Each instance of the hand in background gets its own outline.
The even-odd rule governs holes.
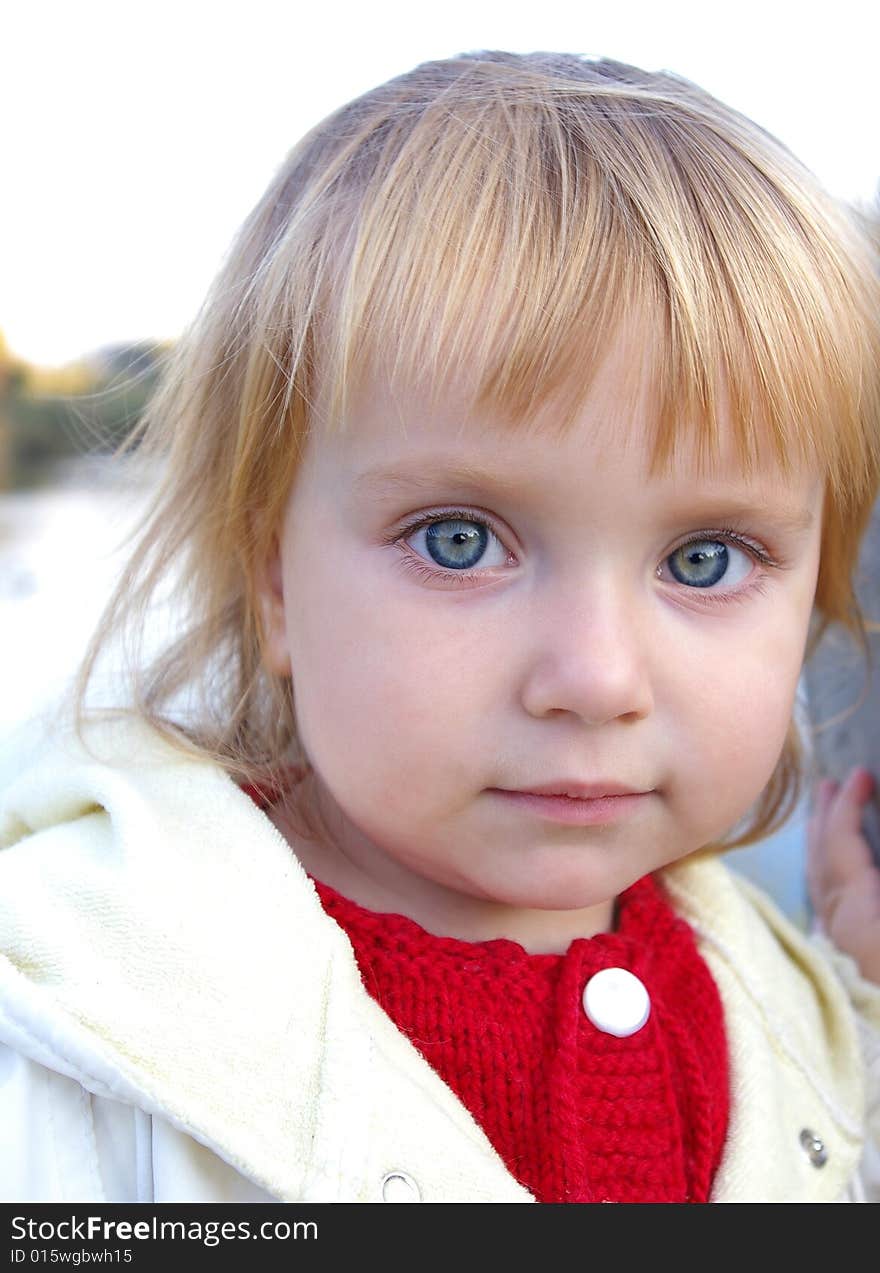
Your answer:
[[[810,896],[816,916],[824,932],[839,949],[854,959],[864,977],[880,985],[880,872],[873,861],[870,846],[861,829],[862,811],[875,789],[874,777],[865,768],[855,768],[842,784],[824,778],[816,787],[814,810],[807,826],[807,873]]]

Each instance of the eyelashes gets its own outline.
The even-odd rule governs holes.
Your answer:
[[[497,578],[498,569],[511,568],[519,564],[515,555],[508,550],[501,535],[487,515],[456,508],[450,508],[419,516],[386,537],[382,542],[398,547],[401,553],[401,567],[426,584],[448,588],[485,585]],[[672,549],[657,566],[656,577],[677,586],[692,601],[704,606],[738,603],[765,592],[771,571],[785,568],[763,546],[732,527],[716,527],[691,534]],[[671,572],[668,563],[688,549],[693,550],[684,557],[705,571],[704,562],[716,559],[724,562],[723,573],[704,582],[688,582]],[[445,565],[421,555],[409,542],[423,530],[434,547],[448,545],[459,561]],[[736,561],[730,569],[730,549],[757,567],[741,586],[716,588],[736,574]],[[479,564],[465,565],[461,558],[462,545],[466,556],[469,547],[479,549]],[[444,534],[432,533],[432,527],[450,527]],[[486,556],[494,556],[496,560],[486,565]],[[722,545],[722,553],[710,551]],[[664,579],[664,566],[670,574]]]

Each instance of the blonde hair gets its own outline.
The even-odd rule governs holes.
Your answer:
[[[309,429],[346,427],[346,402],[370,368],[439,386],[466,367],[476,403],[500,407],[515,428],[553,397],[562,429],[572,419],[617,331],[634,320],[651,333],[644,360],[657,386],[654,466],[670,464],[677,437],[687,428],[708,459],[718,439],[718,406],[725,397],[743,467],[753,467],[769,443],[783,470],[803,459],[818,466],[827,479],[812,649],[829,623],[841,623],[868,649],[851,579],[880,473],[880,284],[869,238],[780,144],[744,117],[675,75],[567,55],[490,52],[426,63],[345,105],[308,134],[291,153],[243,227],[198,318],[178,346],[136,439],[142,453],[161,459],[163,475],[131,559],[82,664],[74,695],[80,728],[97,661],[113,639],[123,638],[132,675],[126,703],[189,752],[212,757],[238,778],[273,781],[282,763],[299,757],[292,686],[263,667],[257,576],[281,517]],[[782,824],[799,798],[801,747],[794,721],[779,763],[736,844],[750,843]],[[172,576],[187,613],[183,627],[156,658],[144,661],[139,645],[149,607]],[[326,410],[316,411],[319,378]]]

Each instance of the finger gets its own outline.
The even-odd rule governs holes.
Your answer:
[[[830,797],[827,804],[827,817],[834,828],[841,831],[859,832],[861,828],[862,809],[874,793],[875,783],[872,774],[863,767],[856,767],[848,773],[845,780]]]
[[[833,888],[842,886],[864,871],[872,863],[870,847],[862,831],[862,819],[865,806],[873,793],[875,784],[872,775],[862,767],[851,771],[844,782],[828,797],[814,845],[814,866],[820,887]]]

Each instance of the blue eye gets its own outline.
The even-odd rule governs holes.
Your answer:
[[[484,554],[489,541],[489,533],[486,527],[479,523],[455,519],[430,523],[425,529],[425,546],[431,557],[439,566],[449,569],[470,569],[477,565]]]
[[[727,584],[737,584],[748,575],[752,564],[747,554],[733,545],[714,539],[701,539],[692,541],[681,546],[666,559],[670,570],[676,581],[689,587],[710,588],[724,579]],[[743,564],[738,570],[736,558],[741,558]]]
[[[478,566],[485,568],[508,564],[509,553],[491,527],[477,519],[453,513],[451,517],[439,517],[415,527],[405,537],[406,542],[424,561],[429,561],[445,570],[471,570]]]

